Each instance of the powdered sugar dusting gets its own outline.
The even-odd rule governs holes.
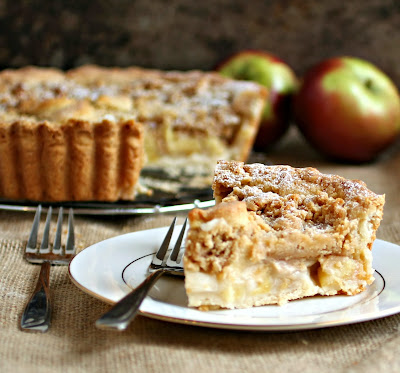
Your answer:
[[[323,191],[327,192],[332,198],[353,199],[358,199],[362,197],[374,198],[378,196],[367,188],[365,184],[361,181],[355,180],[348,180],[336,175],[324,174],[313,168],[295,168],[285,165],[268,166],[260,163],[250,164],[246,164],[239,162],[234,162],[220,161],[215,169],[214,186],[222,185],[226,188],[231,188],[238,186],[252,185],[265,192],[272,191],[281,195],[285,195],[293,193],[304,194],[317,194]]]

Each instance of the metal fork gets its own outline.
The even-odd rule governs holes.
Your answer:
[[[172,251],[168,251],[169,246],[176,222],[175,217],[160,247],[154,256],[149,268],[149,275],[139,286],[123,298],[118,302],[107,312],[96,321],[96,327],[102,329],[124,331],[137,314],[141,304],[148,293],[157,280],[164,274],[183,275],[182,255],[180,255],[180,251],[183,250],[182,243],[186,228],[187,218],[182,227],[178,238]]]
[[[75,255],[73,216],[73,211],[71,207],[69,210],[67,240],[64,248],[61,244],[63,213],[63,207],[59,208],[56,232],[52,248],[49,243],[49,238],[52,209],[51,205],[48,209],[43,235],[40,247],[37,247],[37,240],[40,222],[40,217],[42,209],[40,204],[36,211],[33,224],[27,244],[24,256],[29,263],[41,264],[40,274],[35,288],[31,297],[26,306],[21,319],[21,329],[25,331],[36,331],[45,332],[49,329],[51,322],[51,304],[49,282],[50,268],[51,264],[63,265],[67,265]]]

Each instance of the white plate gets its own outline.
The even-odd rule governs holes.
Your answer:
[[[139,199],[131,202],[122,201],[113,203],[111,202],[67,202],[50,204],[48,203],[41,203],[43,208],[42,211],[46,212],[49,205],[56,208],[62,205],[66,214],[68,214],[68,208],[71,207],[74,209],[74,215],[128,215],[151,214],[170,213],[190,210],[196,207],[201,208],[211,207],[215,204],[215,200],[209,200],[201,201],[197,199],[193,201],[185,203],[163,204],[157,201],[141,202]],[[0,210],[8,211],[29,212],[35,212],[37,207],[38,202],[18,201],[5,200],[0,198]]]
[[[376,271],[374,283],[363,293],[353,296],[314,297],[293,301],[281,306],[267,306],[236,310],[219,310],[204,312],[188,307],[184,287],[183,278],[164,276],[158,281],[142,304],[140,310],[142,315],[171,322],[227,329],[273,331],[283,331],[320,328],[362,322],[388,316],[400,312],[400,272],[397,267],[400,262],[400,246],[380,240],[376,240],[373,247],[373,265]],[[72,280],[78,287],[89,294],[106,302],[113,303],[119,300],[144,279],[152,255],[160,245],[168,228],[166,227],[126,234],[97,243],[79,253],[70,264],[69,273]],[[180,229],[175,229],[177,235]]]

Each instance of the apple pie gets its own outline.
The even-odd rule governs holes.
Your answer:
[[[185,72],[167,72],[133,67],[127,68],[108,68],[96,66],[84,66],[65,72],[50,68],[29,67],[13,70],[5,70],[0,73],[0,191],[1,198],[54,201],[77,200],[98,200],[109,201],[134,199],[138,189],[138,180],[143,166],[174,175],[183,174],[204,175],[211,184],[214,165],[217,159],[232,159],[245,160],[250,152],[258,127],[266,96],[266,90],[255,83],[237,81],[221,77],[217,74],[197,71]]]
[[[206,309],[215,307],[228,308],[243,308],[271,304],[283,304],[288,301],[316,295],[355,294],[361,292],[374,281],[371,249],[383,215],[384,195],[378,195],[369,190],[362,181],[345,179],[339,176],[323,174],[313,168],[293,168],[289,166],[270,166],[231,161],[219,161],[216,168],[213,185],[216,206],[206,210],[194,209],[189,213],[190,229],[188,233],[184,262],[185,274],[185,286],[190,306]]]

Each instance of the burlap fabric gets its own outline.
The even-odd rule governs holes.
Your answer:
[[[0,324],[1,332],[0,355],[0,372],[9,372],[197,372],[400,372],[400,315],[353,325],[306,331],[281,333],[230,331],[174,324],[138,316],[127,331],[122,333],[100,331],[94,327],[94,322],[109,306],[85,293],[73,285],[68,276],[66,267],[51,267],[51,286],[54,306],[52,327],[47,334],[27,333],[19,330],[19,321],[24,305],[33,289],[40,267],[25,263],[22,255],[34,214],[17,212],[0,212]],[[286,139],[270,156],[271,161],[299,166],[316,166],[322,171],[364,180],[373,191],[386,194],[385,216],[378,233],[378,238],[400,244],[400,192],[400,153],[395,151],[385,158],[371,164],[359,166],[328,163],[307,147],[296,133]],[[171,215],[153,216],[108,217],[76,217],[77,243],[81,249],[104,239],[128,232],[162,226],[169,224]]]

